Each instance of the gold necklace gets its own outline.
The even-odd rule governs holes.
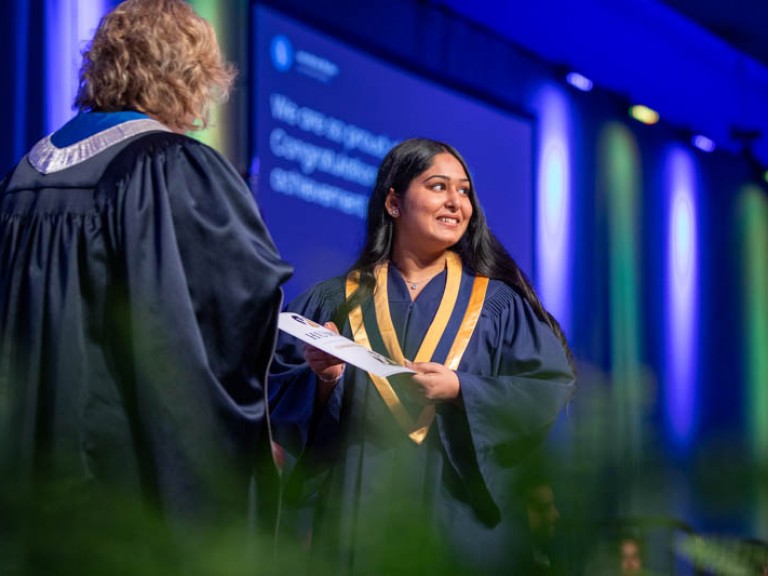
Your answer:
[[[425,280],[418,282],[413,282],[403,277],[403,278],[410,290],[416,290],[419,285],[423,284],[426,280]]]
[[[440,271],[426,279],[419,281],[413,281],[406,278],[398,266],[392,261],[393,266],[397,269],[400,274],[401,278],[403,279],[410,290],[414,291],[421,285],[438,275],[442,271]]]

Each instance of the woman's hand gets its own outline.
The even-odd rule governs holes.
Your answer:
[[[323,351],[306,343],[303,348],[303,354],[306,361],[312,370],[317,376],[318,380],[317,395],[317,400],[323,404],[327,401],[333,389],[341,378],[344,372],[345,367],[345,363],[337,358]],[[325,322],[324,327],[338,334],[339,330],[333,322]]]
[[[406,360],[405,365],[417,372],[409,378],[409,393],[413,399],[424,404],[431,404],[439,402],[455,402],[460,401],[460,383],[457,373],[438,363],[428,362],[416,363]]]

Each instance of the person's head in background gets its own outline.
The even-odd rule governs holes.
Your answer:
[[[557,523],[560,519],[560,513],[556,505],[554,493],[552,487],[549,483],[541,482],[528,487],[525,493],[525,499],[528,524],[531,534],[535,541],[540,542],[545,542],[554,538]]]
[[[80,85],[75,104],[82,111],[108,112],[133,110],[144,113],[179,133],[201,129],[208,125],[211,106],[226,99],[236,74],[235,67],[224,61],[212,25],[196,14],[186,0],[125,0],[103,18],[84,55],[80,75]]]
[[[641,544],[639,537],[631,535],[622,535],[619,540],[619,554],[621,573],[622,576],[632,576],[642,573],[643,567]]]
[[[533,543],[540,546],[544,546],[553,540],[561,516],[556,504],[555,494],[553,488],[550,466],[542,454],[537,453],[530,456],[523,470],[518,479],[518,495],[524,505],[527,524]]]

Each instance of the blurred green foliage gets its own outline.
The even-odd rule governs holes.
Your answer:
[[[757,539],[766,536],[749,532],[760,492],[765,489],[765,471],[749,460],[730,437],[717,437],[684,458],[665,452],[654,415],[655,383],[651,377],[643,378],[643,402],[637,408],[642,428],[639,434],[624,432],[623,412],[617,409],[609,377],[599,371],[581,368],[579,390],[541,452],[547,461],[560,518],[556,530],[552,574],[621,575],[616,544],[621,533],[629,529],[643,536],[643,575],[710,574],[728,576],[760,574],[762,564],[768,564],[768,547]],[[276,546],[273,533],[249,526],[247,518],[225,525],[167,525],[158,512],[125,495],[107,492],[107,486],[84,494],[71,486],[12,486],[4,481],[0,491],[0,576],[64,575],[93,576],[245,575],[284,576],[307,573],[336,576],[338,558],[321,550],[311,551],[307,540],[282,538]],[[462,570],[450,562],[442,541],[428,528],[427,513],[412,496],[393,494],[377,508],[368,510],[356,530],[366,556],[352,572],[357,574],[462,576]]]

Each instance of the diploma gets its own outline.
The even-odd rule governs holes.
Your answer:
[[[415,371],[399,364],[393,360],[332,331],[298,314],[290,312],[284,312],[279,315],[278,325],[279,329],[325,352],[359,368],[376,375],[386,377],[403,373],[415,373]]]

